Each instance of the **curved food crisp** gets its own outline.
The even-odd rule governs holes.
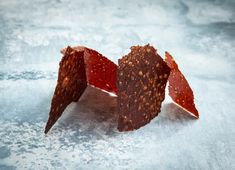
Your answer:
[[[150,122],[161,110],[162,103],[165,98],[165,88],[168,80],[169,82],[169,94],[175,103],[198,118],[199,114],[195,106],[193,92],[184,76],[178,68],[178,66],[170,54],[166,51],[165,62],[157,53],[156,49],[148,44],[144,46],[135,46],[131,47],[131,52],[127,55],[118,60],[118,66],[108,59],[96,51],[82,46],[79,46],[71,48],[69,46],[61,51],[64,55],[60,63],[57,85],[52,99],[48,122],[45,129],[46,134],[59,118],[68,105],[72,102],[77,102],[85,90],[88,85],[90,85],[100,89],[117,95],[117,108],[119,116],[118,123],[118,131],[128,131],[140,128]]]
[[[165,60],[168,65],[171,69],[171,72],[169,78],[169,94],[173,101],[180,106],[185,110],[190,113],[191,113],[196,117],[198,118],[199,116],[198,110],[196,108],[194,102],[194,97],[193,92],[189,84],[184,76],[179,69],[178,66],[171,55],[167,52],[165,54]]]
[[[161,109],[161,105],[165,97],[165,87],[167,83],[168,77],[170,73],[170,69],[161,57],[157,53],[155,49],[149,45],[144,46],[136,46],[132,47],[130,53],[119,60],[119,64],[117,76],[118,98],[118,114],[119,112],[118,129],[120,131],[127,131],[139,128],[150,122],[153,118],[157,116]]]

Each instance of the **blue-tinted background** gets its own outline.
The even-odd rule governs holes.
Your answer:
[[[55,0],[51,1],[45,0],[0,0],[0,169],[124,169],[235,169],[235,63],[235,1],[229,0],[158,1],[154,0],[126,1],[127,0],[113,1],[98,0],[88,1]],[[115,62],[122,56],[130,51],[130,45],[143,45],[148,43],[154,45],[162,56],[166,50],[174,56],[193,89],[195,94],[195,102],[200,113],[200,120],[194,120],[183,111],[172,104],[167,96],[161,114],[149,124],[139,130],[127,133],[120,133],[115,129],[116,124],[114,119],[104,115],[115,112],[115,100],[106,94],[90,89],[82,100],[78,104],[74,103],[68,107],[60,120],[49,133],[46,138],[43,132],[44,127],[47,120],[50,102],[56,84],[58,64],[61,58],[60,49],[70,45],[83,45],[95,49]]]

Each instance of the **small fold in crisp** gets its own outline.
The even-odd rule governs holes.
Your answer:
[[[49,118],[45,130],[46,134],[55,123],[69,104],[72,102],[77,102],[85,90],[88,84],[89,85],[96,87],[111,93],[116,94],[117,89],[116,86],[116,75],[117,65],[96,51],[85,47],[80,47],[82,46],[72,48],[68,46],[67,48],[61,51],[64,56],[61,61],[60,64],[58,77],[57,84],[53,97],[51,104],[51,110],[50,108]]]

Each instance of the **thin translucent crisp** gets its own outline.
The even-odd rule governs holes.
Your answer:
[[[86,47],[80,46],[76,46],[78,47],[73,47],[73,50],[78,51],[76,52],[83,51],[84,53],[84,60],[86,72],[86,75],[88,84],[111,93],[116,94],[117,92],[116,81],[116,77],[117,65],[111,61],[101,54],[94,50]],[[65,49],[61,51],[64,53]]]
[[[194,115],[195,117],[199,118],[199,114],[194,103],[194,97],[193,92],[189,84],[184,76],[179,69],[178,66],[171,55],[167,52],[165,54],[165,60],[167,64],[171,69],[171,71],[168,81],[169,79],[169,94],[173,101],[180,106],[185,110],[190,113]]]
[[[50,108],[49,118],[45,130],[46,134],[59,118],[68,105],[72,102],[77,102],[85,90],[88,84],[90,85],[115,94],[117,93],[116,82],[116,75],[117,65],[96,51],[88,48],[79,46],[74,48],[68,47],[62,50],[64,56],[61,61],[60,64],[58,79],[57,84],[51,104],[51,110]]]
[[[184,76],[179,69],[178,66],[170,54],[166,52],[165,61],[158,55],[156,49],[149,45],[143,46],[135,46],[131,47],[131,52],[127,55],[118,60],[118,66],[108,59],[96,51],[82,46],[72,47],[61,50],[64,55],[60,63],[58,78],[54,94],[52,99],[48,122],[45,129],[45,133],[47,133],[53,125],[54,125],[68,105],[72,102],[77,102],[87,87],[89,85],[94,87],[116,95],[117,97],[117,108],[119,116],[118,123],[118,131],[128,131],[140,128],[148,123],[160,113],[162,103],[165,98],[165,88],[168,81],[169,81],[169,94],[175,103],[198,118],[199,114],[195,106],[193,92]]]

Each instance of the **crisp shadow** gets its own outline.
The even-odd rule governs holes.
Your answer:
[[[115,133],[117,125],[117,102],[116,97],[111,96],[107,93],[99,89],[94,88],[89,86],[85,91],[78,102],[71,103],[66,109],[63,114],[57,126],[57,128],[64,130],[66,129],[76,131],[78,131],[74,133],[79,133],[96,135],[97,133],[101,133],[107,135],[111,135]]]
[[[159,118],[163,120],[164,121],[169,121],[177,123],[180,122],[186,122],[196,120],[196,118],[186,111],[184,110],[180,107],[173,103],[166,103],[168,104],[164,104],[162,108],[161,112],[159,116]]]
[[[88,87],[85,91],[83,95],[78,102],[71,103],[66,109],[63,114],[59,121],[58,125],[54,126],[54,130],[50,133],[53,133],[55,130],[60,131],[73,131],[77,136],[82,135],[84,136],[103,137],[107,135],[111,136],[119,134],[117,132],[118,115],[117,112],[117,98],[109,95],[108,93],[102,91],[102,90],[91,87]],[[161,112],[158,117],[153,118],[157,120],[149,122],[154,126],[160,126],[174,129],[180,126],[183,126],[197,119],[195,118],[178,106],[173,103],[167,103],[162,106]]]
[[[162,105],[161,111],[158,116],[153,119],[147,127],[149,127],[149,131],[150,131],[160,139],[163,140],[165,140],[174,135],[176,135],[181,131],[184,129],[189,129],[196,123],[196,119],[187,112],[178,106],[173,103],[167,103]]]

